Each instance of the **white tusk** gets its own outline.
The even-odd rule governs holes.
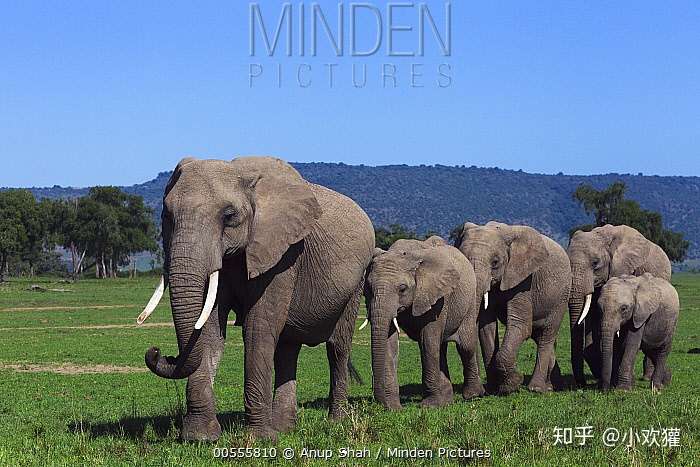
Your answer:
[[[139,326],[150,316],[157,306],[162,298],[164,291],[167,286],[165,282],[164,276],[161,276],[160,281],[152,296],[144,309],[138,317],[136,321]]]
[[[620,336],[620,332],[618,329],[616,333],[617,335],[618,338]]]
[[[396,316],[393,319],[393,323],[396,328],[398,334],[400,334],[400,331]]]
[[[218,284],[219,271],[217,270],[212,273],[209,278],[209,284],[205,301],[201,314],[198,320],[195,325],[195,330],[200,330],[208,319],[214,306],[217,294]]]
[[[364,322],[360,325],[359,330],[361,330],[369,323],[368,318],[365,318]]]
[[[486,292],[483,297],[484,303],[484,309],[488,309],[489,303],[489,292]]]
[[[588,294],[586,297],[584,307],[583,309],[580,317],[577,324],[582,324],[587,315],[589,311],[591,303],[592,298],[592,294]]]

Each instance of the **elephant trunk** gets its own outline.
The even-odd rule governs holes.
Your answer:
[[[472,264],[473,264],[475,272],[476,282],[476,295],[477,304],[486,308],[488,307],[487,299],[487,295],[491,288],[491,270],[480,262],[475,260]]]
[[[601,343],[602,365],[600,387],[603,390],[608,390],[610,387],[610,383],[612,375],[613,345],[613,338],[615,331],[615,327],[613,323],[607,321],[602,324],[601,331]]]
[[[146,364],[153,373],[161,377],[171,379],[180,379],[187,378],[196,371],[201,363],[204,350],[203,339],[199,339],[201,332],[197,323],[207,306],[211,311],[217,290],[209,290],[208,295],[215,295],[205,300],[208,273],[210,269],[217,271],[221,268],[220,264],[209,265],[210,261],[204,262],[195,254],[201,250],[191,243],[175,242],[168,260],[168,276],[171,304],[179,352],[178,357],[163,356],[157,347],[150,348],[145,355]],[[212,274],[210,281],[216,283],[218,275]]]
[[[588,272],[582,267],[574,267],[572,270],[572,288],[568,305],[569,311],[571,338],[571,360],[573,373],[577,384],[585,384],[583,366],[584,358],[585,322],[578,324],[583,312],[586,302],[588,302],[588,306],[592,306],[588,297],[593,294],[593,282],[592,277],[587,281]]]
[[[391,321],[387,319],[372,319],[371,332],[372,373],[373,389],[373,393],[376,400],[384,406],[388,406],[390,397],[387,388],[387,376],[386,372],[387,362],[387,345],[389,328]]]

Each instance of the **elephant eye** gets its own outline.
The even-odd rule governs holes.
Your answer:
[[[629,308],[629,306],[625,304],[623,305],[622,305],[620,309],[622,312],[626,312]]]
[[[231,210],[227,210],[223,215],[223,221],[224,225],[229,226],[235,225],[237,218],[237,214],[235,211]]]
[[[496,258],[492,260],[491,265],[492,269],[496,269],[499,265],[499,260],[500,259]]]
[[[407,290],[407,288],[408,288],[406,284],[400,284],[398,287],[399,292],[403,292]]]

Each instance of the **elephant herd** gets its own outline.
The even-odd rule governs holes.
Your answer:
[[[373,397],[390,410],[401,408],[397,375],[400,331],[419,343],[425,395],[421,405],[436,408],[454,400],[446,356],[448,342],[455,342],[463,366],[464,382],[462,395],[466,400],[486,393],[505,394],[518,390],[524,379],[515,366],[521,343],[531,337],[537,345],[536,363],[527,388],[540,393],[563,387],[555,352],[556,338],[568,304],[571,330],[571,362],[576,383],[585,384],[583,364],[587,363],[602,389],[632,387],[635,356],[640,348],[645,355],[645,375],[656,389],[668,384],[672,374],[666,363],[679,311],[678,294],[670,284],[671,264],[661,249],[630,227],[609,225],[573,235],[568,251],[532,228],[491,222],[483,226],[465,222],[452,246],[439,237],[417,240],[398,240],[386,251],[375,248],[373,226],[364,211],[348,197],[307,181],[288,163],[272,157],[243,157],[231,161],[183,159],[176,167],[166,187],[162,209],[163,279],[137,321],[140,325],[152,313],[168,287],[179,355],[164,356],[153,346],[145,354],[146,366],[159,377],[186,380],[187,409],[181,433],[183,440],[217,440],[221,433],[212,385],[223,353],[229,311],[236,313],[235,325],[242,327],[244,350],[244,404],[247,423],[254,437],[271,438],[294,427],[296,420],[296,372],[300,347],[325,343],[330,370],[329,417],[341,418],[347,397],[351,347],[360,300],[364,294],[371,331]],[[486,387],[481,383],[478,344],[486,371]],[[503,339],[499,341],[498,322],[504,325]]]

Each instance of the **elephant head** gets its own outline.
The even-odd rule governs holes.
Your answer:
[[[291,245],[300,241],[307,235],[321,214],[321,209],[308,183],[288,164],[278,159],[266,157],[247,157],[231,161],[184,159],[177,165],[167,185],[163,199],[162,232],[164,255],[164,275],[160,285],[139,319],[141,323],[155,307],[165,287],[170,287],[170,298],[179,351],[178,357],[163,357],[157,347],[150,348],[145,355],[146,365],[157,375],[167,378],[186,378],[198,368],[202,359],[203,345],[199,335],[215,304],[219,271],[225,259],[241,254],[246,256],[242,262],[247,278],[253,279],[273,267]]]
[[[376,248],[373,260],[368,270],[365,291],[369,321],[371,326],[371,347],[374,395],[376,400],[387,406],[387,401],[394,395],[388,394],[386,382],[387,340],[392,331],[392,321],[397,327],[396,318],[399,313],[409,313],[419,319],[435,306],[439,306],[454,289],[459,281],[459,274],[442,247],[415,250],[410,252],[394,250],[384,251]]]
[[[637,277],[626,275],[610,279],[602,289],[600,297],[598,301],[601,313],[600,327],[601,333],[601,345],[602,367],[600,385],[602,389],[609,389],[612,374],[613,344],[614,333],[619,333],[621,328],[629,322],[634,329],[640,328],[646,321],[659,307],[661,295],[661,291],[658,286],[654,284],[654,278],[651,274],[647,273],[642,276]]]
[[[589,312],[594,292],[601,287],[612,277],[631,274],[646,262],[651,250],[651,243],[635,229],[624,225],[619,226],[605,225],[589,232],[577,231],[572,237],[567,251],[572,269],[572,285],[569,303],[569,310],[571,330],[571,351],[572,365],[578,382],[583,383],[583,354],[585,335],[585,329],[581,325]]]
[[[524,281],[541,267],[549,256],[546,246],[541,234],[531,227],[523,226],[513,226],[495,222],[490,222],[483,226],[467,222],[462,227],[455,240],[455,246],[464,254],[474,267],[476,279],[476,287],[478,295],[484,297],[484,308],[488,308],[488,292],[493,286],[498,286],[501,291],[510,290]]]

